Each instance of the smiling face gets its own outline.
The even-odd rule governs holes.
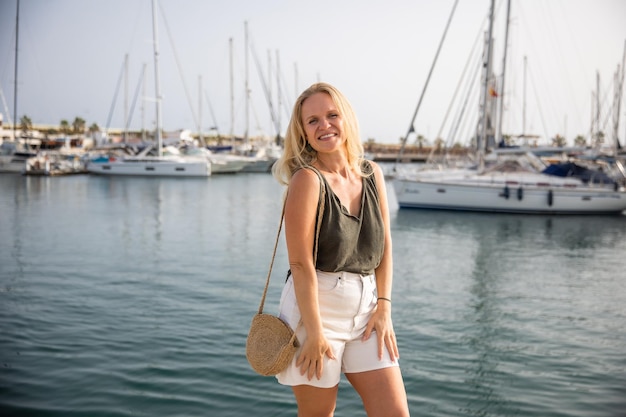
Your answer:
[[[345,138],[343,128],[343,118],[329,94],[322,92],[311,95],[302,104],[302,123],[307,142],[318,152],[331,152],[340,148],[345,142]]]

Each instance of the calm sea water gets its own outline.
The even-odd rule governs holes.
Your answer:
[[[126,417],[137,416],[294,416],[295,407],[291,391],[269,378],[258,376],[249,368],[243,351],[250,319],[258,307],[280,213],[281,189],[269,174],[241,174],[200,179],[113,178],[86,176],[44,178],[0,175],[0,416]],[[394,245],[394,321],[401,351],[401,363],[413,416],[466,416],[611,417],[626,416],[626,217],[573,217],[500,215],[398,210],[389,185]],[[266,310],[275,313],[286,266],[285,247],[280,245]],[[342,380],[336,416],[364,416],[358,396]]]

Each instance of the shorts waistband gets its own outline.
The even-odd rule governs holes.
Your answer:
[[[356,280],[360,281],[364,278],[373,277],[373,274],[360,274],[342,271],[338,272],[328,272],[316,270],[317,276],[332,277],[336,277],[341,279],[350,280]]]

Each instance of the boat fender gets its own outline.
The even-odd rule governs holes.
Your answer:
[[[510,196],[510,190],[508,186],[509,185],[505,185],[504,190],[503,188],[503,193],[499,195],[501,196],[508,200]]]
[[[520,186],[517,190],[517,198],[520,202],[523,198],[523,193],[524,195],[523,188]]]
[[[547,197],[548,205],[551,207],[553,204],[553,191],[549,189]]]

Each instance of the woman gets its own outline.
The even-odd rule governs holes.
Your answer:
[[[335,409],[340,374],[344,374],[361,397],[368,417],[409,416],[407,399],[398,362],[399,354],[391,318],[392,254],[388,206],[383,173],[377,164],[364,160],[357,119],[347,99],[334,87],[325,83],[318,83],[305,90],[296,102],[286,136],[283,156],[273,166],[273,175],[282,183],[288,186],[285,211],[285,232],[291,273],[281,296],[280,316],[296,330],[300,347],[289,367],[276,377],[281,384],[292,386],[298,407],[298,416],[332,416]],[[321,197],[324,201],[317,254],[314,253],[318,207]]]

